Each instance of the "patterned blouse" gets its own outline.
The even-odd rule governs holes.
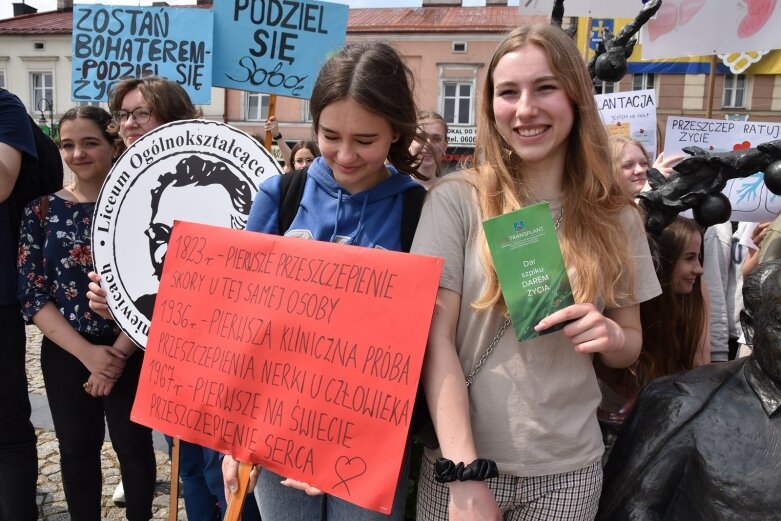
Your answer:
[[[42,226],[40,199],[36,199],[24,209],[20,230],[20,239],[17,258],[18,276],[18,298],[21,304],[23,316],[28,323],[47,301],[51,300],[74,328],[79,332],[97,335],[117,334],[118,330],[113,321],[104,319],[90,310],[86,296],[89,280],[87,275],[93,268],[91,245],[91,227],[95,203],[81,203],[68,201],[52,193],[49,197],[49,208]]]

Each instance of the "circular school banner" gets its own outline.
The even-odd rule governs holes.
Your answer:
[[[271,176],[281,174],[278,164],[259,142],[247,134],[226,124],[203,120],[187,120],[166,124],[148,133],[130,146],[114,165],[102,187],[96,206],[92,232],[93,256],[96,271],[101,275],[110,311],[120,328],[139,346],[145,347],[163,264],[174,219],[237,229],[245,228],[252,202],[260,184]]]

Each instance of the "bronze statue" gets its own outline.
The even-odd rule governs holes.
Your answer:
[[[554,0],[551,17],[550,23],[561,28],[562,28],[564,12],[564,0]],[[574,39],[577,33],[577,24],[573,24],[565,30],[566,34]]]
[[[682,150],[691,155],[672,168],[676,171],[669,178],[652,168],[648,170],[647,177],[652,190],[638,194],[639,203],[646,213],[646,230],[656,236],[683,211],[692,208],[696,219],[702,227],[728,221],[731,211],[730,203],[721,193],[729,179],[747,177],[761,171],[765,173],[765,183],[769,190],[777,195],[781,194],[781,140],[761,144],[754,148],[718,153],[710,153],[698,147],[687,147]]]
[[[743,292],[745,307],[740,317],[747,337],[755,349],[750,357],[731,362],[711,365],[655,380],[644,390],[624,425],[605,468],[605,478],[598,516],[598,521],[653,520],[710,521],[719,520],[762,521],[781,518],[781,357],[781,259],[759,264],[744,282]]]
[[[637,40],[633,37],[640,29],[658,10],[662,4],[662,0],[650,0],[645,4],[640,12],[634,20],[623,27],[615,36],[608,29],[603,29],[602,39],[597,45],[595,56],[588,62],[588,69],[592,79],[596,78],[602,81],[615,82],[620,81],[626,73],[628,65],[627,60],[631,55]]]

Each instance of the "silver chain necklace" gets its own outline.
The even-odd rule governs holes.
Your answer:
[[[476,376],[489,356],[491,354],[501,338],[511,323],[511,320],[508,316],[499,327],[496,334],[491,341],[473,369],[465,379],[467,391],[474,381]],[[564,216],[564,210],[562,206],[559,211],[554,223],[554,228],[557,232]]]

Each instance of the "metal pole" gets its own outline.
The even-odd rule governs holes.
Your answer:
[[[714,95],[715,77],[717,66],[717,57],[715,53],[711,57],[706,100],[706,119],[710,119],[712,116],[713,99]]]

